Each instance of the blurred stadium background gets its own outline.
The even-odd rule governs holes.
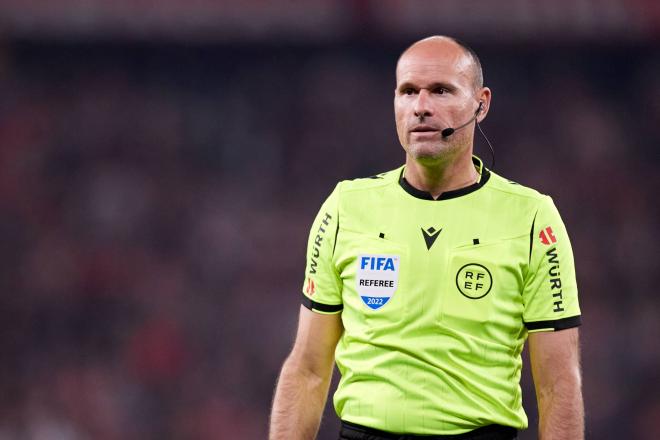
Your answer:
[[[308,229],[319,205],[337,180],[369,175],[398,166],[404,160],[394,129],[392,103],[395,57],[414,39],[443,32],[464,39],[479,52],[495,101],[483,126],[497,150],[497,172],[554,196],[573,239],[584,318],[582,335],[588,439],[660,439],[660,270],[657,253],[660,125],[660,6],[656,0],[369,1],[162,0],[156,1],[0,0],[0,263],[0,439],[265,439],[270,401],[277,372],[292,343],[298,311]],[[535,399],[528,370],[523,381],[531,427],[521,438],[535,439]],[[319,439],[336,439],[338,422],[329,409]],[[477,137],[477,154],[490,161],[484,142]]]

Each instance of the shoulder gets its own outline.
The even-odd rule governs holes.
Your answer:
[[[543,213],[556,213],[557,210],[553,200],[550,196],[542,193],[535,189],[523,185],[499,175],[491,171],[489,180],[482,189],[487,197],[493,210],[509,218],[512,214],[526,219],[525,221],[533,221],[539,214],[546,215]]]
[[[501,197],[517,199],[521,202],[537,205],[551,198],[550,197],[532,188],[523,185],[490,171],[489,183],[485,186],[496,195]]]
[[[359,178],[348,180],[340,181],[337,186],[337,190],[340,195],[357,194],[387,187],[393,183],[397,183],[401,174],[403,166],[399,167],[399,168],[367,177]]]
[[[367,177],[339,181],[332,192],[325,201],[322,209],[333,211],[348,209],[360,209],[368,201],[375,199],[374,195],[379,194],[384,194],[385,190],[392,187],[393,184],[397,184],[401,174],[403,166],[402,167]]]

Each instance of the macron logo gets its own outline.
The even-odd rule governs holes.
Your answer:
[[[442,230],[442,229],[437,230],[433,227],[431,227],[426,230],[422,229],[421,229],[425,242],[428,251],[430,249],[436,240]]]

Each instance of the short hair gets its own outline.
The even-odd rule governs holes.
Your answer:
[[[463,49],[464,53],[469,57],[470,57],[474,65],[473,71],[474,75],[474,79],[473,84],[476,90],[483,87],[484,83],[482,66],[479,57],[473,49],[463,41],[453,37],[441,35],[432,36],[415,42],[408,46],[400,55],[399,60],[411,48],[418,43],[427,39],[438,37],[444,38],[454,42],[456,44]]]
[[[471,47],[461,40],[451,37],[447,37],[461,47],[464,51],[472,60],[474,64],[474,84],[476,89],[483,87],[484,82],[482,65],[478,56],[474,50]]]

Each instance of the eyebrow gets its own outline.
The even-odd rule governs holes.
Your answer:
[[[430,90],[434,90],[441,87],[451,91],[455,90],[456,88],[455,86],[446,82],[434,82],[430,84],[426,87],[420,87],[409,81],[406,81],[397,87],[397,90],[400,91],[410,88],[416,89],[425,88]]]

